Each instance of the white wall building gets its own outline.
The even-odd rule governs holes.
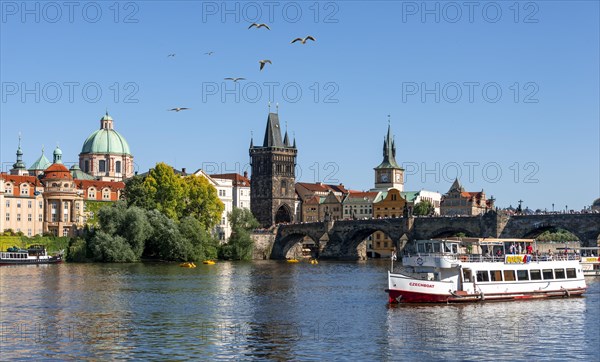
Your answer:
[[[212,186],[216,188],[218,197],[223,203],[225,207],[219,223],[217,226],[215,231],[217,236],[221,243],[225,243],[231,234],[231,226],[228,217],[228,213],[232,211],[233,207],[233,198],[234,194],[233,189],[233,183],[231,179],[219,178],[214,178],[199,168],[193,175],[206,178]]]

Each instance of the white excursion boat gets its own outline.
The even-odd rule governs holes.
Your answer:
[[[600,247],[581,247],[576,249],[580,254],[580,263],[583,270],[583,274],[586,276],[600,276]]]
[[[569,297],[583,294],[587,288],[580,262],[574,254],[557,257],[550,253],[542,255],[534,251],[535,239],[501,239],[455,238],[440,240],[422,240],[414,242],[414,251],[405,253],[402,259],[402,266],[394,269],[394,255],[392,259],[392,267],[388,274],[388,291],[390,303],[443,303],[512,300],[557,297]],[[507,245],[510,252],[507,256]]]
[[[30,264],[49,264],[62,262],[62,253],[55,255],[48,255],[45,246],[41,245],[32,245],[27,249],[10,248],[5,252],[0,252],[0,265]]]

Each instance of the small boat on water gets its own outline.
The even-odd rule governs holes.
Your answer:
[[[181,267],[192,268],[196,268],[196,265],[192,262],[185,262],[178,265]]]
[[[61,252],[54,255],[48,255],[47,251],[44,245],[32,245],[25,249],[20,249],[15,247],[11,248],[8,248],[6,252],[0,252],[0,265],[36,264],[48,264],[59,263],[63,261],[63,253]]]
[[[458,238],[439,240],[423,240],[415,241],[413,250],[405,250],[401,266],[394,269],[395,254],[392,258],[392,266],[388,274],[388,294],[390,303],[451,303],[493,301],[576,296],[583,294],[587,288],[581,264],[577,257],[568,254],[559,258],[551,254],[517,253],[514,245],[535,245],[535,239],[496,239]],[[511,254],[506,254],[507,245],[511,245]],[[520,251],[536,249],[527,246]]]
[[[289,263],[299,263],[299,260],[295,258],[291,258],[293,259],[287,259],[286,261]]]
[[[580,255],[580,263],[583,270],[584,276],[600,276],[600,247],[582,247],[575,249]]]
[[[209,265],[213,265],[217,263],[216,262],[212,260],[207,260],[203,261],[203,264]]]

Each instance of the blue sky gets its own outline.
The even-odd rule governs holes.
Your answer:
[[[191,170],[202,168],[217,172],[242,172],[247,166],[251,131],[256,144],[262,142],[269,100],[279,104],[280,118],[296,137],[299,149],[298,176],[301,181],[342,183],[353,190],[373,187],[373,167],[380,163],[389,114],[396,142],[398,162],[406,166],[406,190],[427,189],[446,193],[457,173],[467,190],[485,190],[501,206],[516,205],[519,198],[530,208],[581,209],[600,196],[599,9],[597,1],[480,2],[469,9],[463,2],[346,1],[342,2],[226,2],[170,1],[76,2],[71,10],[63,3],[1,1],[0,70],[2,97],[0,104],[1,160],[5,172],[14,161],[19,131],[27,166],[38,157],[43,144],[48,158],[59,142],[65,163],[76,162],[81,146],[107,108],[115,121],[115,128],[127,138],[140,173],[160,161]],[[318,41],[290,45],[293,38],[313,35]],[[253,21],[268,23],[272,30],[246,28]],[[245,77],[236,85],[222,81],[226,77]],[[189,112],[167,112],[172,107],[190,107]],[[259,59],[273,60],[261,73]]]

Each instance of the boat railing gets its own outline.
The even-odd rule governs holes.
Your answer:
[[[578,254],[568,253],[566,254],[562,253],[552,254],[554,253],[534,254],[508,254],[499,256],[497,255],[469,254],[439,253],[414,253],[406,252],[404,256],[407,257],[434,257],[441,258],[452,261],[455,260],[459,260],[462,262],[499,262],[506,263],[529,262],[557,261],[576,260],[581,260],[581,256]]]

